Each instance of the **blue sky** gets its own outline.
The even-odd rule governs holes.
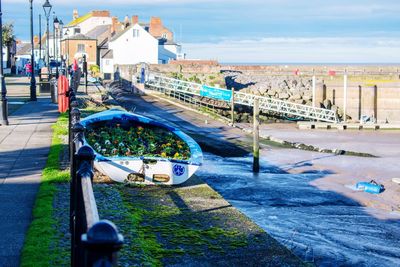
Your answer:
[[[91,10],[108,9],[122,20],[125,15],[139,15],[141,21],[147,21],[150,16],[159,16],[170,29],[174,31],[176,40],[182,44],[189,58],[217,59],[222,62],[261,62],[265,63],[296,62],[312,63],[316,62],[351,63],[365,62],[370,63],[400,63],[400,0],[337,0],[333,1],[319,0],[185,0],[113,0],[110,8],[110,1],[92,0],[50,0],[57,15],[65,22],[70,21],[73,9],[77,7],[81,15]],[[2,0],[4,21],[14,21],[17,37],[25,40],[29,38],[29,0]],[[44,0],[38,1],[34,0],[36,22]],[[39,29],[36,24],[35,33]]]

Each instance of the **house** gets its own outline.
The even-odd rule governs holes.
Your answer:
[[[132,16],[130,19],[127,15],[124,20],[120,22],[117,17],[111,17],[109,11],[92,11],[80,17],[77,10],[74,10],[73,17],[73,21],[63,28],[62,51],[63,55],[68,54],[67,58],[78,58],[77,51],[68,51],[68,46],[72,44],[72,39],[76,39],[77,36],[84,36],[84,40],[91,41],[96,40],[96,62],[93,56],[88,56],[90,63],[99,65],[103,73],[111,75],[114,71],[114,65],[133,64],[144,62],[152,64],[164,64],[169,62],[169,61],[182,58],[181,46],[175,43],[173,32],[166,28],[163,24],[160,18],[152,16],[149,23],[139,23],[139,16]],[[88,43],[84,46],[88,50]],[[68,63],[72,63],[71,59]]]
[[[88,66],[97,64],[97,40],[89,37],[83,34],[77,34],[73,36],[70,36],[61,40],[61,52],[66,60],[67,65],[73,64],[74,58],[79,62],[77,63],[82,63],[84,54],[86,55]]]
[[[82,34],[87,35],[87,33],[94,29],[95,27],[105,25],[112,25],[112,19],[109,11],[92,11],[88,13],[83,16],[79,16],[77,8],[73,12],[73,20],[69,24],[64,27],[63,31],[63,35],[67,35],[64,37],[71,37],[78,34]]]
[[[96,64],[100,67],[100,60],[108,50],[108,42],[111,35],[112,26],[110,25],[99,25],[101,26],[97,26],[87,33],[86,36],[90,38],[98,40],[97,41],[97,60]]]
[[[109,42],[109,49],[113,51],[113,55],[114,63],[119,65],[130,64],[136,64],[141,62],[145,62],[153,64],[158,64],[158,40],[151,35],[151,34],[138,24],[133,24],[135,25],[130,26],[123,31],[115,35]]]
[[[101,68],[102,72],[107,76],[112,73],[108,71],[115,69],[108,66],[108,64],[120,65],[129,65],[141,63],[156,64],[165,64],[172,60],[176,60],[181,53],[181,46],[177,44],[173,41],[173,34],[170,30],[163,26],[161,19],[153,16],[148,24],[139,22],[138,16],[133,16],[129,22],[127,16],[122,24],[124,28],[121,32],[115,33],[108,43],[108,48],[111,52],[102,55],[101,62],[101,66],[106,66],[106,68]],[[113,29],[117,28],[116,24],[114,21],[111,28]],[[112,53],[112,62],[110,59]]]

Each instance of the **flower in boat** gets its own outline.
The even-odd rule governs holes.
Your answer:
[[[174,159],[190,159],[190,149],[188,145],[176,135],[166,129],[132,124],[130,127],[125,125],[120,124],[118,128],[117,123],[116,123],[109,125],[99,125],[86,129],[86,136],[88,136],[87,141],[96,151],[104,156],[137,156],[160,157]]]

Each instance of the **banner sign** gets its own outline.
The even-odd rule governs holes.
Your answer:
[[[215,99],[219,100],[230,101],[232,97],[232,91],[224,89],[211,87],[205,85],[204,84],[200,90],[200,94],[201,96]]]

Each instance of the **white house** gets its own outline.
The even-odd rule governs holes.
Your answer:
[[[112,25],[113,22],[109,11],[92,11],[80,17],[77,10],[74,10],[73,21],[71,22],[63,28],[63,38],[71,37],[77,34],[83,34],[85,35],[92,30],[97,26],[108,25]]]
[[[117,34],[110,40],[109,45],[109,49],[113,50],[113,54],[114,64],[122,65],[127,64],[135,64],[139,63],[144,62],[151,64],[158,64],[158,40],[155,38],[142,27],[138,24],[129,27],[123,31]]]

